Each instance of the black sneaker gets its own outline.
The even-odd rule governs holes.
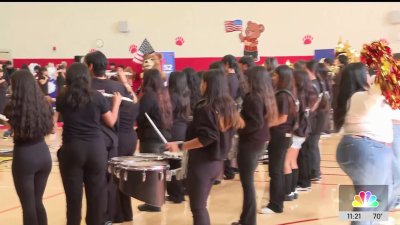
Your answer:
[[[213,184],[213,185],[217,185],[221,184],[221,181],[219,180],[215,180]]]
[[[320,175],[319,177],[313,178],[310,179],[311,182],[317,183],[321,183],[322,179],[322,178]]]
[[[141,204],[143,205],[139,205],[138,208],[140,211],[155,212],[160,212],[161,210],[161,208],[159,207],[154,206],[147,204]]]
[[[235,175],[231,175],[227,176],[224,176],[224,180],[233,180],[235,177]]]
[[[177,204],[178,204],[184,201],[184,198],[183,200],[181,199],[176,198],[178,197],[168,196],[166,198],[167,201],[173,202]]]

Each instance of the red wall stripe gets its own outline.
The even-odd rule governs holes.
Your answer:
[[[176,58],[175,60],[176,66],[176,70],[179,71],[187,67],[191,67],[197,71],[202,70],[207,70],[210,64],[216,61],[221,60],[221,57],[200,57],[194,58]],[[42,66],[47,65],[50,61],[56,65],[62,62],[62,61],[66,61],[69,65],[74,62],[74,58],[17,58],[12,60],[15,67],[20,68],[24,64],[37,63]],[[139,73],[141,72],[141,65],[133,62],[131,58],[109,58],[109,63],[113,62],[117,65],[121,64],[125,66],[131,66],[133,70]],[[277,56],[278,63],[283,64],[288,60],[289,60],[293,63],[298,60],[309,60],[313,58],[313,56]],[[262,65],[266,57],[260,57],[260,61],[255,64]]]

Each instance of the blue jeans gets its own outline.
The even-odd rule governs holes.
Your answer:
[[[392,148],[394,155],[395,161],[393,164],[393,175],[394,183],[398,185],[395,187],[399,186],[400,180],[400,124],[393,124],[393,139]]]
[[[393,140],[392,147],[395,158],[397,161],[399,165],[400,163],[400,124],[393,124]]]
[[[389,189],[389,201],[385,208],[389,209],[394,203],[395,199],[393,195],[393,177],[392,162],[394,162],[394,156],[392,150],[384,144],[365,137],[361,138],[353,138],[355,137],[344,135],[337,148],[337,161],[342,169],[352,180],[354,185],[388,185]],[[367,225],[374,224],[371,222],[363,221],[361,222],[353,221],[351,225]],[[357,194],[360,190],[356,190]],[[376,196],[380,196],[378,192]]]

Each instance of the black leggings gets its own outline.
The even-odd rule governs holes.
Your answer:
[[[82,196],[83,192],[82,185],[84,184],[87,202],[86,224],[91,225],[103,225],[106,217],[107,191],[106,175],[107,157],[107,153],[104,142],[104,140],[101,136],[100,138],[86,142],[84,141],[64,142],[58,153],[60,171],[66,196],[67,206],[67,225],[80,225],[81,221]]]
[[[114,213],[112,221],[116,223],[118,222],[131,221],[133,217],[131,199],[131,197],[126,195],[116,188],[115,205]],[[132,132],[119,132],[118,137],[119,142],[118,147],[118,156],[132,156],[135,152],[137,140],[136,132],[132,130]]]
[[[42,199],[50,172],[52,167],[51,156],[47,145],[44,140],[36,143],[20,145],[16,144],[13,151],[12,173],[15,187],[22,206],[23,214],[23,225],[47,225],[47,215],[43,204]]]
[[[196,157],[189,157],[188,167],[187,182],[188,193],[190,201],[190,205],[193,216],[194,225],[210,225],[210,221],[209,214],[207,208],[207,200],[214,181],[218,178],[222,171],[223,165],[223,161],[210,161],[207,156],[207,152],[202,154],[199,152],[197,152],[201,154],[196,154]],[[202,150],[193,150],[196,151],[204,151]]]
[[[284,175],[283,170],[286,153],[292,142],[292,138],[283,136],[286,134],[276,134],[271,131],[271,138],[268,147],[269,162],[268,167],[269,165],[270,187],[270,201],[267,207],[276,212],[283,212],[283,204],[285,196],[284,181]]]
[[[264,148],[264,144],[256,149],[249,149],[244,145],[239,144],[239,149],[237,159],[240,178],[243,190],[243,202],[242,211],[239,222],[244,225],[256,225],[256,208],[257,210],[256,201],[256,194],[254,186],[254,173],[256,168],[257,168],[259,156]]]

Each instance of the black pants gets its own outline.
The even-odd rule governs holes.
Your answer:
[[[222,161],[210,161],[207,154],[198,152],[194,155],[189,155],[188,169],[187,180],[187,185],[190,202],[190,205],[193,216],[193,225],[210,225],[210,221],[209,214],[207,208],[207,200],[214,181],[218,178],[222,171],[222,167],[223,165]],[[193,150],[196,151],[203,151],[201,150]]]
[[[177,181],[176,176],[172,176],[171,181],[167,181],[167,194],[169,195],[170,199],[177,202],[184,201],[184,197],[185,189],[182,180],[178,180]],[[175,123],[174,124],[171,130],[172,141],[184,141],[186,136],[187,127],[187,123]],[[173,161],[172,162],[172,166],[170,162],[170,169],[173,169],[181,167],[180,163]]]
[[[41,142],[21,145],[15,144],[13,152],[12,173],[15,187],[22,206],[23,214],[23,225],[47,225],[47,215],[42,200],[49,174],[51,170],[52,166],[50,153],[48,147],[44,141],[39,141]]]
[[[178,180],[177,181],[176,176],[172,176],[171,181],[167,181],[167,192],[170,197],[171,200],[178,202],[184,201],[184,197],[185,191],[184,187],[183,182],[182,180]],[[176,169],[181,167],[181,161],[177,161],[173,160],[171,161],[170,162],[170,169]]]
[[[113,222],[131,221],[133,217],[131,199],[131,197],[126,195],[117,188],[116,189],[115,202],[115,206],[113,218]],[[118,147],[118,156],[132,156],[136,148],[137,139],[136,132],[132,130],[132,132],[119,132],[118,137],[119,142]]]
[[[319,177],[321,175],[320,168],[320,164],[321,160],[319,144],[320,136],[320,134],[313,134],[308,137],[309,140],[308,145],[311,151],[311,161],[312,163],[310,177],[311,179]]]
[[[310,179],[318,177],[321,175],[320,170],[320,165],[321,159],[319,146],[320,134],[310,134],[306,139],[302,146],[300,150],[298,161],[299,169],[299,179],[298,184],[302,187],[308,187],[312,185]]]
[[[64,143],[58,153],[60,171],[66,196],[67,204],[67,225],[79,225],[81,221],[82,195],[83,193],[82,184],[84,184],[87,202],[86,224],[91,225],[103,225],[106,219],[107,201],[107,185],[106,178],[107,156],[108,154],[104,143],[104,139],[101,137],[97,139],[89,141],[77,141]]]
[[[259,156],[264,148],[264,145],[263,145],[256,149],[249,149],[244,145],[239,144],[239,149],[237,159],[240,178],[243,190],[243,201],[242,212],[240,218],[239,223],[245,225],[256,225],[256,208],[257,210],[256,201],[256,194],[254,184],[254,173],[256,168],[257,168]]]
[[[106,175],[107,189],[107,201],[106,221],[112,221],[115,213],[116,207],[116,197],[118,189],[117,185],[114,182],[112,178],[112,174],[111,174],[107,172],[104,174]],[[104,128],[103,126],[103,136],[105,145],[107,152],[107,160],[109,160],[114,157],[118,157],[118,151],[119,139],[117,134],[109,128]]]
[[[227,180],[228,179],[233,179],[235,177],[235,173],[234,169],[231,165],[231,160],[227,159],[225,160],[224,161],[224,174]]]
[[[292,141],[292,137],[285,137],[284,134],[276,134],[271,131],[271,137],[268,148],[269,162],[268,167],[269,165],[270,187],[270,203],[266,206],[275,212],[283,212],[283,204],[285,196],[284,181],[284,175],[283,171],[285,156],[287,151],[290,146]]]
[[[254,60],[257,60],[258,58],[258,51],[254,51],[250,52],[248,51],[244,51],[244,56],[249,56],[253,57]]]

